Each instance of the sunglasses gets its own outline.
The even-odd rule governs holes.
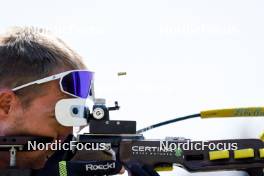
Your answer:
[[[57,74],[41,79],[32,82],[16,87],[11,90],[16,91],[29,86],[36,84],[41,84],[55,80],[60,79],[59,83],[60,85],[60,89],[63,93],[79,98],[87,98],[92,95],[93,77],[94,73],[90,71],[84,70],[70,70],[72,71],[68,71]]]

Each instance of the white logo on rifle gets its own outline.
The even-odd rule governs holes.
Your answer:
[[[115,167],[115,163],[113,162],[114,163],[99,164],[86,164],[86,171],[89,171],[102,170],[114,169]]]

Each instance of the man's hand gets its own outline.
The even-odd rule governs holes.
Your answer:
[[[137,162],[131,162],[133,161],[126,163],[125,166],[128,171],[129,176],[159,176],[159,174],[155,171],[153,167],[147,165],[143,165]]]

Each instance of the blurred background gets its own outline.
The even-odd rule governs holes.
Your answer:
[[[49,0],[41,1],[27,0],[19,1],[11,0],[7,1],[1,0],[0,21],[0,32],[4,32],[9,26],[28,26],[41,27],[51,31],[61,38],[79,53],[84,59],[89,69],[96,72],[96,79],[95,88],[97,97],[107,98],[108,105],[113,105],[114,101],[118,100],[121,106],[121,111],[112,113],[112,119],[136,120],[139,128],[179,116],[186,115],[209,109],[254,106],[264,106],[264,83],[262,79],[264,72],[263,50],[264,38],[264,10],[264,1],[226,0],[219,1],[205,0],[158,0],[107,0],[71,1]],[[241,118],[237,119],[221,119],[203,120],[197,119],[181,122],[147,132],[145,136],[149,138],[164,138],[168,136],[178,136],[198,140],[240,138],[258,138],[263,129],[264,118],[254,118],[246,119]],[[225,175],[230,176],[243,175],[243,172],[224,172],[191,174],[179,168],[175,168],[175,172],[161,173],[161,175],[194,176],[216,176]],[[118,77],[117,72],[127,72],[126,76]]]

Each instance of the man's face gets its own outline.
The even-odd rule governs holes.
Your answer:
[[[42,91],[41,95],[33,99],[28,107],[23,107],[19,101],[13,105],[12,111],[9,117],[9,126],[8,135],[22,135],[43,136],[52,137],[55,139],[62,140],[72,132],[72,128],[63,126],[59,124],[56,120],[55,115],[55,105],[60,99],[69,98],[69,96],[65,94],[60,91],[58,79],[47,83],[43,84],[41,91]],[[17,152],[17,166],[22,168],[26,167],[35,168],[35,169],[43,167],[48,156],[49,156],[53,153],[50,151],[36,151],[32,152]]]
[[[23,112],[23,116],[21,120],[24,121],[23,129],[25,133],[33,135],[53,137],[55,139],[63,139],[72,132],[72,128],[66,127],[63,126],[58,123],[55,117],[55,106],[58,101],[62,99],[69,98],[71,97],[67,95],[60,91],[58,80],[48,82],[43,85],[42,91],[45,91],[39,96],[32,100],[29,107],[24,108]]]

